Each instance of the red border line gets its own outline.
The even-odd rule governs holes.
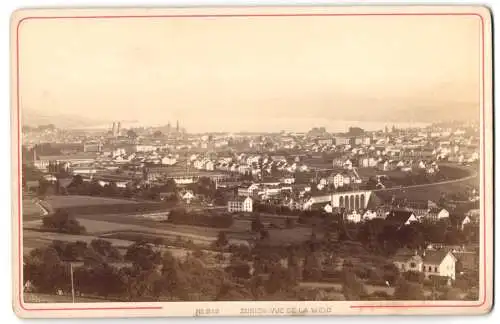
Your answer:
[[[481,24],[481,53],[482,75],[482,96],[483,116],[482,120],[483,136],[482,148],[483,152],[482,156],[483,172],[483,210],[484,212],[483,223],[486,219],[486,207],[484,194],[486,191],[486,178],[485,174],[486,166],[484,157],[485,153],[485,106],[484,102],[485,98],[484,28],[484,20],[481,14],[460,12],[456,13],[448,13],[444,12],[442,13],[325,13],[317,13],[259,14],[204,14],[182,15],[123,15],[67,16],[39,16],[25,17],[19,20],[16,31],[16,70],[17,76],[16,80],[17,120],[18,132],[17,136],[18,144],[17,152],[18,162],[18,192],[19,196],[18,203],[18,224],[19,228],[18,243],[19,254],[21,255],[22,247],[21,233],[22,229],[22,187],[20,182],[22,165],[21,164],[21,141],[20,137],[21,129],[20,113],[19,48],[19,31],[22,22],[29,20],[62,19],[86,19],[147,18],[232,18],[259,17],[340,17],[363,16],[476,16],[480,18]],[[487,235],[485,223],[483,225],[483,259],[484,269],[483,278],[484,284],[483,301],[479,304],[462,305],[454,304],[448,304],[428,305],[424,304],[408,305],[351,305],[350,308],[428,308],[481,307],[487,302],[486,282],[487,274],[486,263],[487,259],[486,248],[486,241]],[[19,303],[21,308],[27,311],[90,310],[153,310],[162,309],[162,306],[112,307],[58,308],[28,308],[24,307],[22,297],[23,293],[22,276],[22,257],[20,257],[19,277],[20,283]]]

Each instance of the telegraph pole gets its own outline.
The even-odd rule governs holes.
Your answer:
[[[73,266],[71,262],[70,263],[70,270],[71,286],[72,298],[72,302],[75,303],[75,292],[74,287],[73,270]]]

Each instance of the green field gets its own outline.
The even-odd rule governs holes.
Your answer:
[[[69,195],[71,196],[50,196],[45,199],[45,202],[51,205],[54,209],[76,207],[84,206],[107,205],[137,204],[138,202],[133,200],[112,198],[103,197],[87,196]]]
[[[297,227],[289,229],[268,229],[271,245],[285,245],[294,243],[298,243],[306,241],[311,238],[311,234],[312,232],[311,228],[303,227]]]
[[[43,208],[36,203],[34,199],[28,198],[24,198],[22,201],[22,210],[23,220],[28,220],[39,219],[44,216],[45,212]]]
[[[32,250],[36,248],[44,247],[49,245],[55,240],[71,242],[81,241],[89,243],[93,240],[99,237],[95,235],[76,235],[60,233],[46,232],[30,229],[23,229],[23,254],[27,254]],[[126,248],[134,242],[120,239],[106,239],[118,248]]]

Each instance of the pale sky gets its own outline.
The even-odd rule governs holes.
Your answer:
[[[455,104],[479,109],[480,26],[478,17],[462,16],[350,17],[165,18],[92,20],[86,19],[31,20],[23,23],[20,32],[20,89],[22,109],[50,114],[61,113],[107,120],[137,120],[147,123],[165,123],[178,119],[189,131],[246,130],[273,130],[300,128],[306,130],[319,121],[325,126],[331,120],[346,119],[369,110],[380,110],[381,121],[398,109],[415,107],[446,109]],[[414,121],[419,121],[421,117],[415,108]]]

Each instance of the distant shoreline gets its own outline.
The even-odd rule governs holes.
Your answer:
[[[433,123],[427,122],[398,122],[376,121],[371,122],[363,121],[322,120],[316,121],[318,122],[303,120],[303,124],[310,124],[310,126],[302,127],[295,127],[291,128],[279,127],[283,125],[278,125],[273,129],[258,129],[254,130],[250,129],[244,129],[236,131],[216,129],[210,130],[202,130],[187,133],[197,134],[212,133],[256,134],[269,133],[278,133],[282,131],[289,133],[306,133],[314,127],[319,128],[324,127],[327,132],[336,133],[347,132],[350,127],[359,127],[367,131],[377,131],[384,130],[385,127],[392,128],[393,126],[397,128],[425,128]],[[105,131],[111,129],[111,125],[97,125],[85,127],[64,128],[68,130],[79,131]],[[122,123],[122,128],[126,129],[133,128],[162,128],[167,125],[157,125],[145,123]],[[188,125],[188,131],[190,128]],[[191,128],[194,130],[197,128]]]

